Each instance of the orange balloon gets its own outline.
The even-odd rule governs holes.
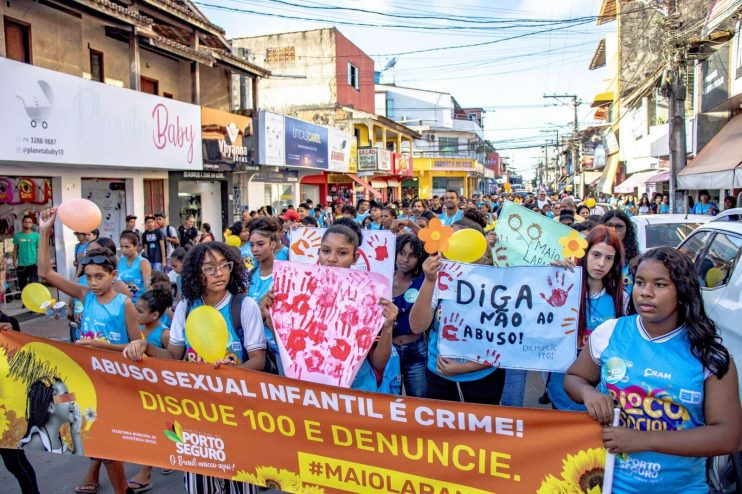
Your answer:
[[[76,232],[81,232],[86,233],[91,232],[100,226],[102,219],[102,214],[99,208],[96,204],[89,200],[81,198],[65,200],[57,209],[57,215],[64,225]]]

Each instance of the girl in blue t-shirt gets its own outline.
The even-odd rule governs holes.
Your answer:
[[[122,253],[122,257],[118,263],[117,270],[119,275],[119,279],[127,285],[131,293],[132,300],[135,304],[142,293],[149,289],[149,281],[152,270],[149,261],[141,256],[140,251],[140,247],[139,236],[130,231],[125,231],[121,234],[120,241],[120,245]]]
[[[705,494],[708,490],[705,473],[706,457],[737,452],[742,438],[742,412],[739,399],[737,371],[712,322],[705,313],[696,271],[690,258],[674,248],[663,247],[649,250],[640,258],[636,271],[631,310],[636,314],[605,322],[592,332],[586,349],[569,369],[565,382],[565,389],[573,399],[584,404],[592,418],[604,425],[602,437],[608,451],[617,454],[613,488],[616,493],[677,492],[687,494]],[[619,427],[610,427],[615,407],[620,410]]]
[[[630,296],[633,288],[633,276],[631,272],[632,263],[638,259],[639,253],[638,243],[634,224],[626,213],[620,210],[611,210],[603,215],[601,219],[601,223],[614,230],[623,244],[624,253],[623,260],[623,282],[626,290]]]
[[[248,289],[247,295],[259,303],[272,288],[273,278],[274,253],[276,246],[276,233],[280,231],[281,225],[271,217],[260,217],[250,222],[248,226],[249,232],[249,245],[251,245],[251,253],[258,265],[249,272]],[[278,347],[271,331],[265,326],[264,330],[267,343],[267,350],[275,360],[278,367],[279,374],[283,375]]]
[[[107,249],[89,249],[78,261],[83,270],[86,286],[69,280],[52,269],[49,260],[49,237],[56,218],[56,208],[40,213],[38,265],[39,275],[45,279],[47,283],[73,298],[84,301],[80,324],[80,338],[74,344],[96,348],[117,351],[123,350],[128,342],[138,337],[139,333],[135,307],[129,296],[115,292],[114,285],[118,277],[116,256]],[[126,488],[126,480],[123,461],[109,461],[104,463],[113,488],[115,492],[124,492]],[[100,487],[97,478],[100,465],[100,460],[92,460],[82,486]]]
[[[399,360],[392,344],[393,324],[398,312],[397,307],[390,300],[382,299],[379,303],[384,306],[384,312],[385,321],[378,337],[360,368],[351,387],[353,389],[394,394],[400,394],[400,381]],[[362,233],[359,225],[352,218],[340,218],[324,233],[321,243],[318,262],[319,265],[343,268],[350,268],[357,261],[362,240]],[[268,327],[272,330],[272,322],[270,317],[269,310],[273,303],[273,293],[271,289],[261,302],[261,310]]]
[[[433,399],[498,405],[503,392],[505,380],[505,370],[462,359],[455,359],[440,355],[438,351],[438,339],[441,328],[441,312],[450,304],[455,304],[455,301],[443,300],[434,300],[434,293],[442,258],[439,254],[427,258],[423,264],[425,279],[421,286],[416,300],[410,312],[410,328],[413,333],[422,333],[428,330],[428,353],[426,375],[426,397]],[[469,221],[460,220],[454,223],[454,230],[469,228]]]
[[[600,224],[592,229],[587,237],[586,255],[577,261],[577,265],[582,267],[582,285],[581,289],[583,296],[579,309],[577,341],[578,352],[582,350],[593,330],[607,320],[619,317],[623,314],[623,304],[626,299],[622,279],[622,244],[614,230]],[[586,411],[584,406],[571,400],[564,390],[563,386],[565,374],[552,372],[548,377],[547,390],[554,409]],[[572,269],[574,264],[569,260],[561,260],[552,264]]]
[[[135,305],[138,323],[140,324],[140,339],[144,340],[159,348],[165,348],[169,341],[169,330],[162,322],[162,317],[172,304],[173,300],[172,293],[169,285],[165,286],[159,285],[141,294]],[[135,476],[128,481],[128,487],[137,492],[142,492],[143,488],[152,487],[151,475],[152,467],[143,465]]]
[[[424,397],[426,389],[425,373],[427,358],[427,340],[424,334],[416,334],[411,332],[409,317],[424,279],[422,271],[422,266],[427,256],[423,248],[423,244],[414,234],[405,234],[397,237],[396,247],[395,268],[393,283],[393,301],[397,307],[399,312],[394,324],[393,339],[394,346],[400,357],[400,362],[405,391],[408,396]]]

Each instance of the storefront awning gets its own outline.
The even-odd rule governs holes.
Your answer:
[[[677,179],[678,188],[688,190],[728,188],[737,188],[742,187],[742,113],[730,120],[711,140],[684,169],[679,172]]]
[[[614,187],[614,192],[619,193],[634,193],[636,188],[642,186],[646,181],[648,179],[656,175],[656,171],[650,171],[648,172],[643,172],[635,173],[628,177],[625,181],[618,185]]]
[[[593,103],[591,105],[593,108],[611,104],[614,100],[614,96],[613,92],[602,92],[604,93],[599,93],[595,95]]]
[[[606,164],[597,186],[597,191],[606,194],[611,194],[612,188],[619,162],[619,155],[617,153],[606,157]]]
[[[372,187],[366,182],[360,178],[355,174],[350,174],[349,172],[348,177],[349,177],[360,186],[372,195],[375,199],[382,199],[382,195]]]
[[[669,180],[670,174],[669,170],[665,170],[660,172],[646,180],[645,183],[655,183],[668,182]]]

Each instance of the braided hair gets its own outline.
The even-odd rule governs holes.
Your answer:
[[[42,427],[48,422],[48,411],[49,407],[53,402],[55,391],[53,385],[64,382],[58,377],[52,377],[50,376],[41,378],[33,382],[28,388],[27,395],[26,411],[25,415],[27,422],[27,430],[23,437],[28,437],[33,427]]]

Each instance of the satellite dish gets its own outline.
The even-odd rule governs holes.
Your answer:
[[[384,70],[387,70],[392,68],[396,65],[397,61],[397,57],[392,57],[387,63],[384,68]]]

